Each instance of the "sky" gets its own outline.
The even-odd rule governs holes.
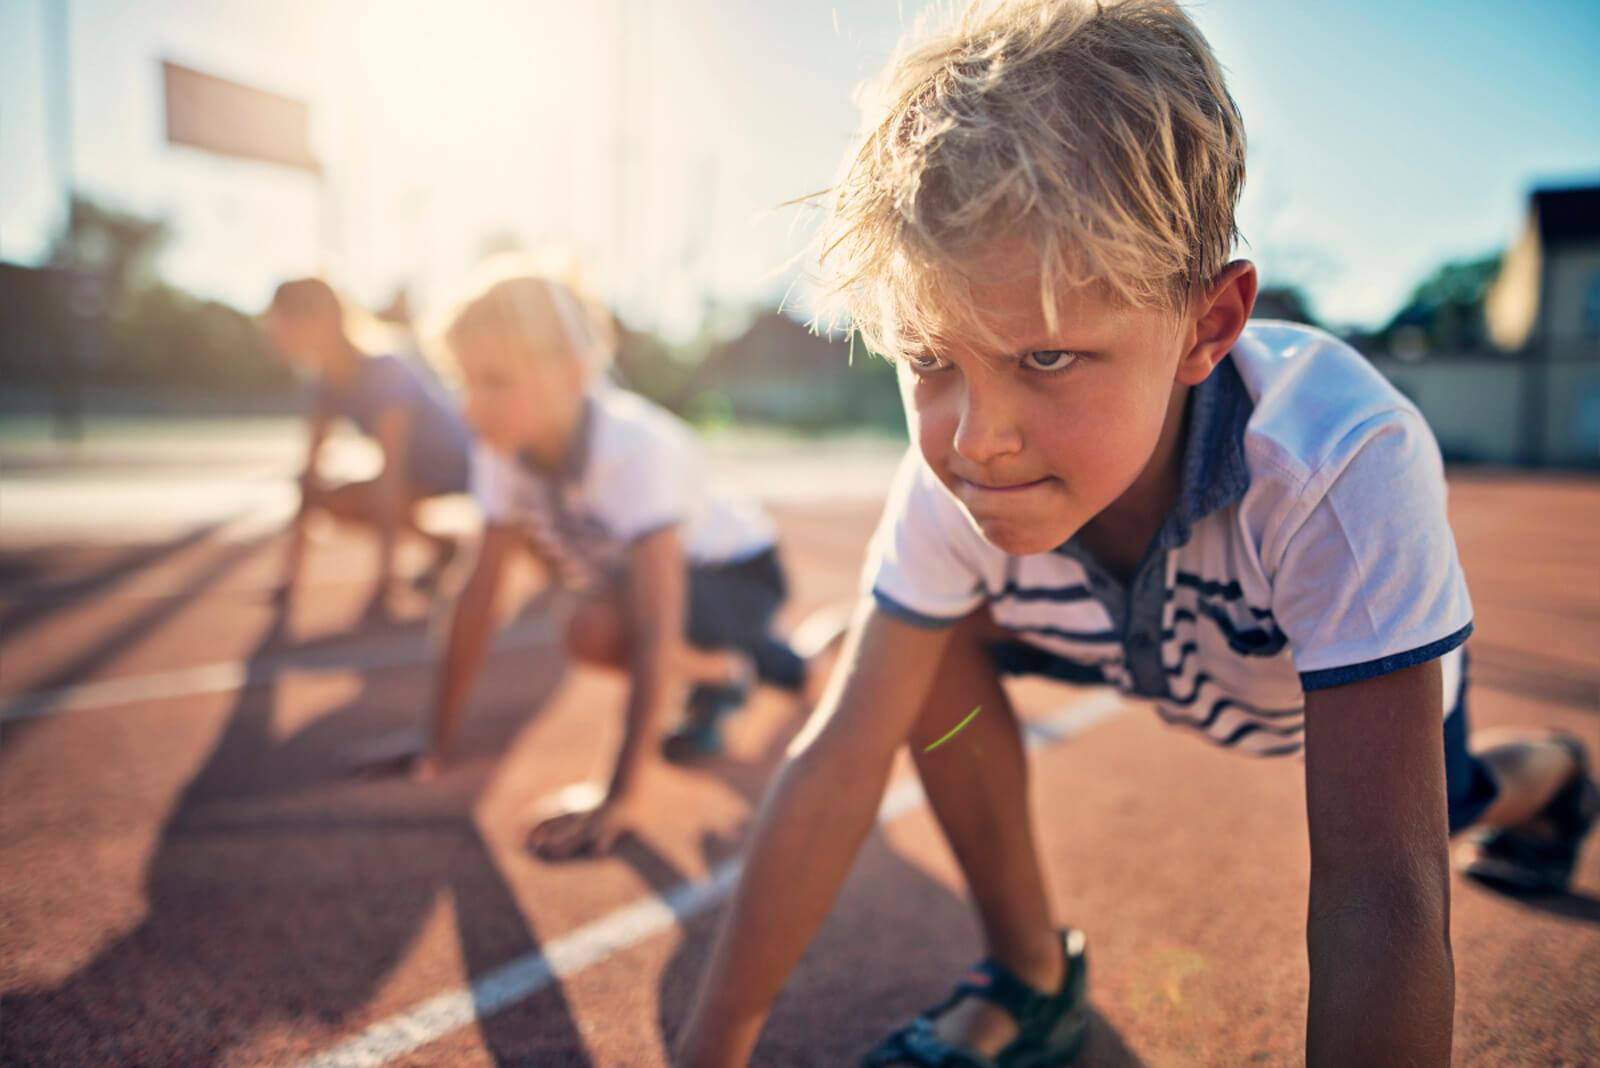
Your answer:
[[[322,270],[363,301],[381,303],[403,284],[421,306],[445,297],[492,239],[564,246],[580,259],[590,285],[616,301],[630,320],[681,335],[696,329],[708,307],[777,302],[802,275],[816,214],[786,203],[829,186],[860,125],[854,89],[879,69],[929,5],[913,0],[770,3],[734,0],[604,0],[591,4],[481,0],[0,0],[0,259],[37,263],[62,219],[64,172],[88,195],[116,207],[169,220],[174,233],[158,264],[170,282],[253,310],[284,276]],[[1250,138],[1249,176],[1240,209],[1241,231],[1267,282],[1302,285],[1322,319],[1340,325],[1380,325],[1441,261],[1491,252],[1515,239],[1534,186],[1600,180],[1600,4],[1587,0],[1283,3],[1272,0],[1214,0],[1189,7],[1224,64]],[[162,58],[308,101],[324,178],[163,143]],[[67,48],[52,45],[49,5],[66,8]],[[70,160],[51,150],[51,135],[70,129]]]

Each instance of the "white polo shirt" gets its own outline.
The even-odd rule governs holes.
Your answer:
[[[1251,322],[1228,358],[1192,394],[1179,498],[1134,577],[1126,585],[1109,575],[1074,539],[1048,553],[1012,557],[990,544],[913,448],[904,461],[870,549],[862,581],[885,612],[924,626],[947,626],[984,603],[1017,641],[995,651],[1002,668],[1080,682],[1107,682],[1130,694],[1151,698],[1165,721],[1200,733],[1215,743],[1267,756],[1301,749],[1304,691],[1365,679],[1442,656],[1445,709],[1454,709],[1463,685],[1461,646],[1472,630],[1472,609],[1446,513],[1443,464],[1435,441],[1418,410],[1351,348],[1321,332],[1290,323]]]
[[[581,587],[622,564],[629,544],[668,525],[677,526],[690,565],[719,565],[747,559],[775,546],[775,528],[760,506],[711,489],[700,442],[683,422],[644,398],[604,383],[591,387],[573,449],[560,470],[542,470],[525,458],[505,455],[478,443],[474,452],[473,491],[488,524],[519,526],[545,557],[556,564],[566,584]]]

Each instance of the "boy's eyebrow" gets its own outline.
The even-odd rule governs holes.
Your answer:
[[[1080,341],[1089,342],[1089,338],[1065,340],[1058,336],[1027,337],[1020,343],[1006,346],[1012,355],[1025,355],[1032,352],[1050,351],[1089,352],[1101,348],[1102,344],[1076,343]]]
[[[999,346],[991,353],[984,353],[982,359],[1000,362],[1019,359],[1033,352],[1063,351],[1081,354],[1104,351],[1108,342],[1102,339],[1086,338],[1063,340],[1058,336],[1044,335],[1040,336],[1025,336],[1021,342],[1007,342]],[[948,345],[919,345],[903,345],[897,351],[886,354],[891,360],[936,357],[944,358],[944,353],[950,349]]]
[[[1005,365],[1022,360],[1031,353],[1042,352],[1067,352],[1077,354],[1084,354],[1098,351],[1098,346],[1070,344],[1053,339],[1018,345],[1008,345],[992,354],[985,354],[982,359],[995,366]]]

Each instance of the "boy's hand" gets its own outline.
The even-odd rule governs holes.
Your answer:
[[[370,597],[362,610],[362,622],[370,624],[383,625],[397,623],[402,620],[401,614],[392,603],[389,584],[386,578],[380,580],[378,588]]]
[[[442,765],[442,758],[431,749],[420,731],[409,729],[378,737],[357,747],[352,751],[350,765],[352,773],[359,777],[373,779],[406,777],[418,782],[429,782],[438,776]]]
[[[608,853],[622,833],[630,829],[631,815],[626,804],[609,798],[594,784],[584,783],[566,788],[542,802],[538,809],[539,821],[528,833],[527,844],[540,857],[550,860],[565,859],[587,854]]]
[[[438,777],[442,769],[442,759],[430,751],[415,754],[410,762],[409,773],[411,780],[418,783],[430,783]]]

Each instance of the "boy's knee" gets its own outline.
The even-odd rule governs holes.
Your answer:
[[[365,523],[370,521],[376,512],[373,488],[371,484],[358,482],[345,484],[319,491],[307,501],[307,507],[321,512],[343,522]]]
[[[565,641],[568,652],[576,658],[592,662],[615,663],[623,657],[628,643],[628,630],[625,619],[617,607],[601,597],[592,596],[584,599],[573,613],[566,626]]]
[[[994,624],[986,608],[981,608],[954,625],[932,687],[914,724],[908,741],[919,748],[942,737],[980,701],[985,705],[995,704],[992,699],[984,701],[984,695],[993,695],[1001,686],[999,668],[991,652],[992,645],[1006,635]],[[1009,709],[985,708],[980,714],[1009,715]],[[966,704],[969,697],[973,699],[973,705]]]

